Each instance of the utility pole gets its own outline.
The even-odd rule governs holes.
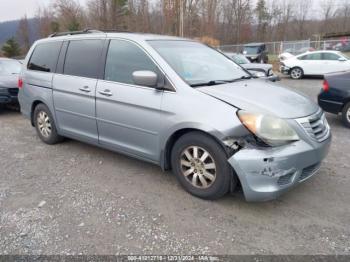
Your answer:
[[[179,33],[180,37],[184,37],[184,0],[179,0],[180,8],[179,26]]]

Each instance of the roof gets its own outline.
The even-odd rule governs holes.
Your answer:
[[[0,61],[18,61],[18,60],[4,57],[0,57]]]
[[[252,46],[253,47],[254,46],[258,46],[265,45],[265,43],[249,43],[244,45],[245,46],[249,46],[247,47]]]
[[[308,51],[301,54],[297,55],[298,57],[301,56],[306,55],[304,54],[309,54],[313,53],[311,54],[318,53],[331,53],[338,54],[342,53],[340,51],[330,50],[317,50],[315,51]]]
[[[156,40],[179,40],[194,41],[194,40],[183,38],[172,36],[164,35],[148,34],[140,33],[118,32],[105,32],[93,30],[94,31],[84,33],[84,31],[73,32],[71,35],[70,32],[64,33],[53,34],[47,38],[39,40],[40,41],[60,40],[90,38],[100,38],[98,37],[105,38],[110,38],[117,37],[122,38],[139,41]]]

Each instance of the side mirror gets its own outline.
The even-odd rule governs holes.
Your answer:
[[[157,87],[158,79],[158,78],[157,74],[152,71],[134,71],[132,75],[134,83],[137,85],[151,87]]]
[[[348,61],[343,57],[341,57],[337,60],[341,62]]]

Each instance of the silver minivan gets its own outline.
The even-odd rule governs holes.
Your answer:
[[[80,32],[55,34],[34,44],[26,57],[19,81],[19,99],[22,113],[30,120],[41,140],[48,144],[55,144],[67,137],[125,154],[159,165],[164,170],[172,169],[180,183],[191,194],[204,199],[217,199],[241,186],[247,201],[261,201],[274,199],[284,192],[306,180],[317,172],[330,147],[331,137],[330,129],[323,112],[314,102],[300,94],[274,84],[267,80],[257,79],[221,53],[196,41],[167,36],[127,33],[106,33],[98,31],[84,31]]]

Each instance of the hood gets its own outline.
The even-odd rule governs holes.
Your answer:
[[[12,75],[10,75],[2,76],[0,74],[0,88],[17,88],[18,86],[18,75],[16,74]]]
[[[287,119],[292,117],[293,119],[308,116],[316,112],[320,108],[313,101],[301,94],[283,87],[274,84],[266,80],[252,79],[233,83],[221,85],[210,86],[198,88],[198,90],[202,92],[225,102],[237,108],[247,110],[254,112],[278,116],[278,117]]]
[[[253,63],[250,63],[246,64],[242,64],[241,66],[247,69],[261,69],[267,72],[268,70],[272,69],[272,65],[270,64],[265,64]]]

